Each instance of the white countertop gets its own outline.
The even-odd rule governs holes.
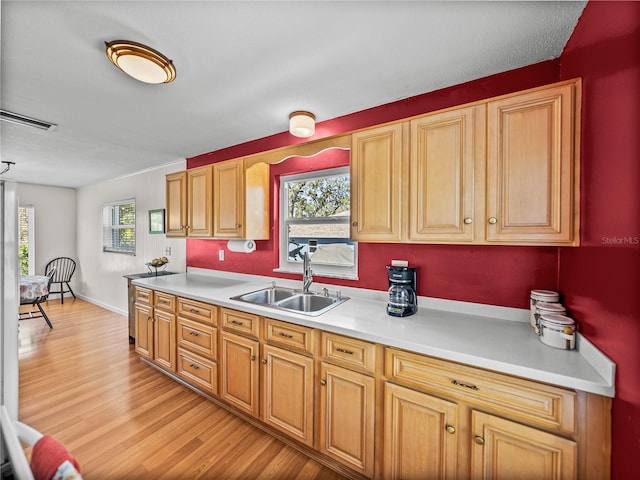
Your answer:
[[[133,284],[201,301],[403,349],[444,359],[547,383],[610,397],[614,396],[615,364],[578,333],[575,350],[561,350],[543,344],[530,328],[528,310],[419,297],[417,314],[402,318],[389,316],[386,312],[387,294],[383,292],[314,283],[310,290],[320,290],[324,287],[334,290],[338,287],[349,300],[318,316],[309,316],[229,299],[234,296],[268,287],[275,280],[279,286],[301,288],[301,281],[190,268],[187,273],[133,280]]]

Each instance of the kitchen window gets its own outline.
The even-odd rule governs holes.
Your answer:
[[[135,231],[136,209],[135,199],[104,203],[103,208],[103,252],[122,253],[124,254],[135,255],[136,251],[136,236]]]
[[[280,177],[280,266],[278,271],[301,273],[304,252],[309,253],[313,272],[321,276],[357,279],[357,243],[350,241],[350,176],[348,167],[343,167]]]

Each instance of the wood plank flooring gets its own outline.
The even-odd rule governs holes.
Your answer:
[[[65,304],[51,299],[44,307],[54,327],[50,330],[42,318],[20,320],[19,340],[20,390],[20,420],[61,441],[79,461],[84,479],[318,479],[337,480],[343,477],[230,413],[142,362],[129,344],[126,318],[79,299],[65,298]]]

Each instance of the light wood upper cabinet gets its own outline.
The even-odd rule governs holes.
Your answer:
[[[471,479],[522,478],[522,473],[526,472],[527,478],[565,480],[577,478],[577,445],[574,441],[524,425],[519,424],[499,417],[474,410],[472,414],[472,422],[473,448],[471,466]]]
[[[212,213],[213,209],[212,200],[212,176],[213,174],[211,165],[187,170],[187,216],[188,220],[187,229],[187,236],[192,237],[210,237],[212,234]]]
[[[182,237],[186,236],[187,214],[187,173],[184,171],[166,175],[166,184],[165,188],[166,194],[166,237]]]
[[[213,206],[212,202],[213,172],[211,165],[188,170],[184,172],[177,172],[166,176],[166,236],[171,237],[212,237],[212,216]]]
[[[257,163],[245,168],[245,159],[241,158],[217,163],[213,165],[214,191],[214,223],[213,236],[217,238],[240,239],[269,239],[269,165],[262,163]]]
[[[404,237],[405,213],[407,207],[404,198],[406,194],[407,166],[408,126],[406,122],[357,132],[352,135],[351,168],[351,239],[370,242],[379,241],[400,241]]]
[[[578,144],[576,131],[579,120],[579,102],[580,84],[571,82],[487,102],[487,208],[486,217],[488,242],[578,244],[577,200],[578,176],[578,162],[576,151]]]
[[[454,242],[472,242],[478,237],[474,223],[477,216],[474,182],[480,183],[483,177],[485,105],[479,105],[470,107],[455,109],[411,120],[410,188],[410,222],[409,239],[413,241]]]

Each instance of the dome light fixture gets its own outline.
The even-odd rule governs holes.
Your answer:
[[[305,138],[314,135],[315,131],[315,115],[307,111],[294,111],[289,116],[290,123],[289,130],[291,134],[297,137]]]
[[[142,82],[153,84],[169,83],[176,78],[176,70],[171,60],[159,52],[149,47],[139,43],[123,40],[116,40],[109,42],[105,42],[106,48],[106,55],[113,64],[125,73],[134,78]]]

